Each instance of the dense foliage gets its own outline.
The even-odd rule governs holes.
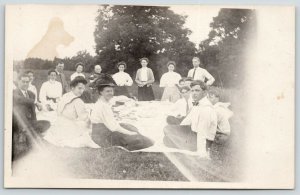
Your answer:
[[[211,30],[206,40],[201,41],[198,50],[194,43],[189,40],[190,30],[184,27],[187,16],[182,16],[175,13],[168,7],[148,6],[123,6],[119,5],[111,6],[106,5],[99,8],[96,20],[97,23],[94,34],[96,45],[96,56],[91,56],[87,51],[80,51],[75,56],[62,59],[56,58],[52,61],[33,58],[29,58],[22,62],[15,63],[27,69],[48,69],[53,68],[58,61],[63,61],[65,65],[65,70],[75,70],[75,63],[82,62],[86,65],[85,72],[91,72],[94,64],[101,64],[104,72],[111,73],[116,72],[116,63],[120,61],[125,61],[128,66],[127,72],[134,77],[136,70],[140,67],[139,58],[143,57],[147,57],[151,60],[149,65],[153,70],[157,81],[167,70],[166,64],[168,60],[174,60],[177,64],[177,71],[183,76],[187,75],[188,69],[192,68],[192,56],[199,56],[202,62],[202,66],[208,70],[214,76],[216,80],[215,84],[222,87],[236,87],[244,82],[245,73],[245,57],[250,38],[254,35],[256,30],[255,15],[253,10],[245,9],[221,9],[217,15],[210,24]]]

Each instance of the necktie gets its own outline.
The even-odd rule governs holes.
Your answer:
[[[189,112],[189,107],[187,99],[186,101],[186,116],[187,116]]]
[[[61,74],[59,74],[60,82],[62,83],[63,82]]]
[[[192,106],[198,106],[199,104],[199,102],[195,101],[191,103],[194,105]]]
[[[28,98],[29,98],[28,92],[26,90],[25,92],[25,97]]]
[[[195,80],[196,67],[195,69],[194,67],[193,76],[193,80]]]

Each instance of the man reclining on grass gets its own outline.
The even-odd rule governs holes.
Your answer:
[[[165,145],[169,147],[187,150],[192,152],[191,154],[200,156],[204,157],[208,157],[211,146],[215,138],[218,125],[223,135],[229,135],[230,128],[227,116],[227,125],[223,125],[226,121],[226,117],[223,117],[222,109],[221,103],[217,104],[218,100],[219,102],[220,95],[219,91],[214,88],[209,89],[206,95],[207,87],[200,81],[194,81],[191,85],[192,90],[191,91],[193,99],[198,99],[195,97],[203,97],[198,103],[193,105],[195,105],[188,114],[186,118],[178,125],[169,125],[165,127],[164,131],[165,135],[164,140]]]

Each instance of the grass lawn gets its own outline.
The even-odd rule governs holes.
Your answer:
[[[78,149],[70,148],[60,148],[46,143],[41,152],[37,152],[34,157],[30,158],[31,153],[13,163],[14,167],[26,165],[26,161],[30,162],[35,161],[41,163],[49,164],[49,162],[60,162],[64,171],[55,170],[60,166],[55,166],[51,167],[51,172],[59,176],[75,178],[133,180],[170,181],[189,181],[182,173],[164,153],[144,153],[146,152],[130,153],[117,148],[99,149],[82,148]],[[227,142],[223,144],[212,144],[212,161],[197,159],[197,157],[189,156],[182,154],[171,154],[180,162],[196,177],[197,181],[240,181],[242,177],[242,165],[244,141],[243,121],[245,120],[243,117],[244,110],[242,106],[242,98],[244,94],[237,90],[230,89],[226,89],[225,92],[232,103],[232,108],[235,114],[231,121],[232,134]],[[37,70],[35,73],[35,79],[34,83],[39,91],[42,82],[46,81],[47,75],[46,71]],[[154,83],[153,88],[156,99],[160,99],[162,93],[162,89],[158,87],[158,83]],[[132,86],[130,90],[136,95],[137,86]],[[42,166],[40,172],[49,171],[49,168]],[[67,79],[72,72],[66,72]],[[38,158],[43,159],[39,161]]]

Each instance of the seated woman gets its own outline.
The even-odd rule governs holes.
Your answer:
[[[100,148],[97,144],[93,142],[90,136],[89,119],[89,113],[85,106],[84,102],[80,98],[85,88],[87,81],[82,77],[78,76],[70,82],[71,91],[63,95],[57,107],[57,112],[58,116],[56,122],[49,129],[44,137],[44,139],[53,144],[62,147],[66,146],[71,147],[83,147]]]
[[[75,67],[76,71],[70,76],[70,80],[72,81],[74,79],[78,76],[81,76],[85,78],[85,75],[82,73],[84,69],[84,67],[83,63],[80,62],[76,64]]]
[[[51,111],[55,109],[56,109],[57,104],[61,97],[63,92],[62,85],[60,82],[56,81],[57,76],[57,72],[55,70],[51,70],[49,71],[48,72],[48,78],[49,80],[43,83],[41,87],[39,95],[39,99],[42,104],[46,109],[45,110]]]
[[[106,74],[99,77],[95,83],[97,89],[100,95],[100,96],[93,109],[91,114],[92,130],[92,138],[94,142],[98,144],[102,147],[121,146],[125,148],[130,151],[142,149],[152,146],[153,142],[139,133],[137,128],[131,125],[127,124],[119,124],[114,116],[111,105],[109,103],[110,99],[113,98],[114,93],[114,89],[115,83],[111,76]]]

